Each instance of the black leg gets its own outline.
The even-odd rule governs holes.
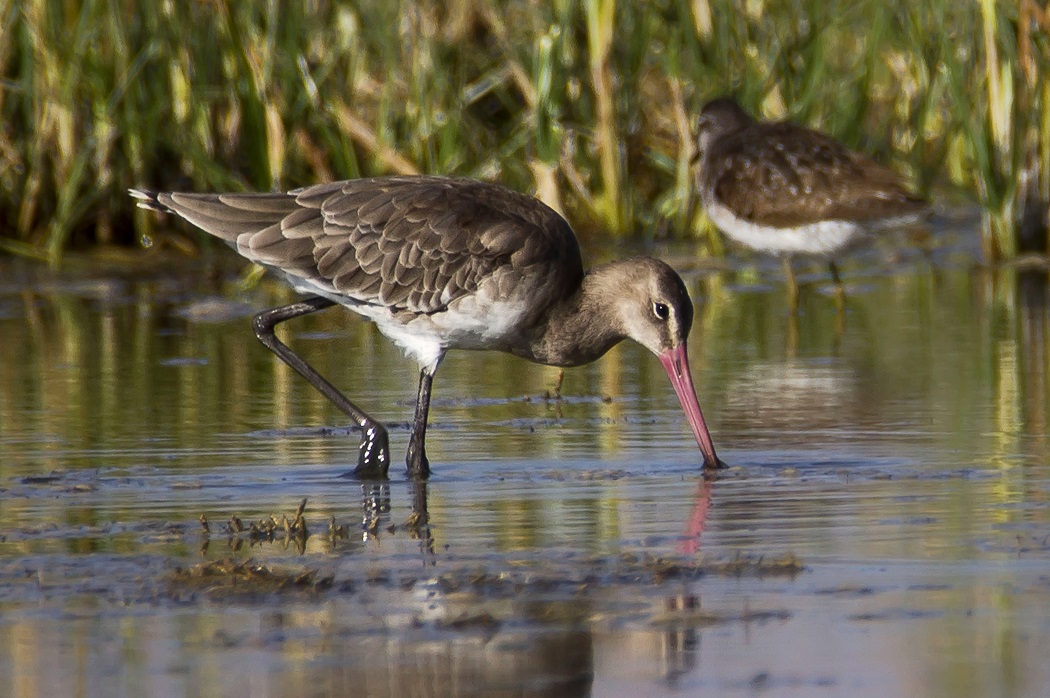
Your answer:
[[[789,314],[797,314],[798,310],[799,290],[797,280],[793,270],[791,259],[791,255],[785,255],[782,260],[783,271],[787,287]]]
[[[425,453],[425,433],[427,425],[431,394],[433,375],[424,368],[420,373],[420,379],[415,412],[407,456],[408,473],[411,478],[422,480],[427,478],[430,472],[429,463]]]
[[[286,345],[277,338],[274,327],[281,322],[333,306],[335,302],[322,297],[313,297],[300,302],[264,311],[253,318],[252,325],[259,340],[289,366],[302,376],[344,413],[351,417],[362,430],[362,440],[359,450],[358,464],[353,474],[358,477],[369,479],[386,478],[390,460],[387,431],[383,426],[351,402],[335,387]]]
[[[833,260],[829,260],[828,266],[832,277],[835,288],[835,302],[837,311],[842,316],[845,312],[845,289],[843,285],[837,265]]]

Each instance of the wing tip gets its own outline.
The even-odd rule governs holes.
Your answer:
[[[127,193],[136,200],[136,206],[143,209],[166,213],[172,213],[171,209],[160,201],[161,192],[146,189],[128,188]]]

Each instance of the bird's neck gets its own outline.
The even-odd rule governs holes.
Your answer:
[[[713,174],[711,169],[712,155],[717,146],[720,135],[710,131],[704,131],[698,140],[699,160],[696,166],[695,174],[701,195],[705,204],[709,203],[708,198],[711,183],[710,179]]]
[[[699,170],[704,171],[707,169],[710,158],[710,153],[713,147],[715,140],[715,135],[709,131],[703,131],[700,135],[697,141],[697,147],[699,158],[698,164]]]
[[[616,306],[618,297],[617,264],[613,263],[599,267],[586,274],[576,292],[552,308],[542,332],[538,333],[531,344],[532,359],[542,363],[558,366],[576,366],[594,361],[626,337]]]

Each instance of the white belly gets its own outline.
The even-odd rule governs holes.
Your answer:
[[[302,293],[321,295],[375,322],[380,331],[420,365],[434,372],[448,349],[507,350],[518,343],[520,334],[529,314],[529,287],[524,283],[506,298],[497,298],[499,283],[491,279],[476,291],[452,302],[446,310],[430,314],[395,314],[386,306],[359,303],[315,281],[286,275],[293,286]]]
[[[843,250],[865,232],[865,225],[849,221],[831,220],[791,227],[780,227],[756,224],[738,217],[726,207],[713,199],[706,203],[707,215],[730,238],[755,250],[776,255],[795,254],[832,255]]]
[[[526,316],[526,308],[522,303],[506,302],[481,303],[476,296],[468,296],[445,311],[429,315],[418,315],[406,321],[402,318],[393,317],[385,309],[374,313],[362,311],[359,307],[350,307],[374,320],[382,333],[395,342],[410,358],[414,358],[422,367],[436,368],[445,352],[450,349],[483,350],[501,350],[512,344]]]

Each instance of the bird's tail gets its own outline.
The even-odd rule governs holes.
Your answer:
[[[128,194],[137,200],[137,206],[144,209],[156,211],[164,213],[175,213],[169,207],[160,202],[159,198],[160,192],[148,190],[129,188]]]

